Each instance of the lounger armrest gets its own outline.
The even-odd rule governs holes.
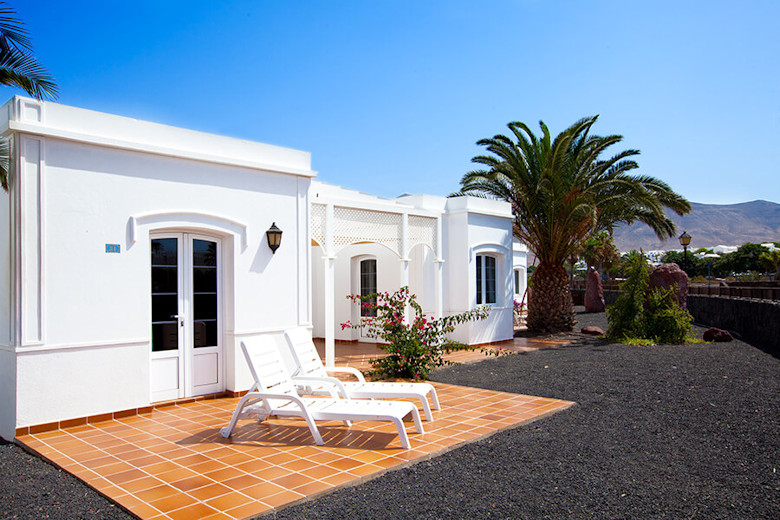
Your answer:
[[[288,400],[296,403],[303,412],[308,412],[305,404],[298,396],[294,396],[289,394],[280,394],[260,392],[253,392],[246,394],[245,399],[247,396],[251,396],[254,398],[271,399]]]
[[[342,398],[349,399],[348,395],[341,381],[335,378],[329,377],[315,377],[305,376],[307,377],[300,376],[291,378],[295,384],[307,383],[308,382],[323,385],[327,388],[332,398],[337,399]],[[334,391],[333,387],[334,387],[338,390]]]
[[[326,367],[326,372],[343,373],[347,373],[355,376],[358,380],[358,381],[363,383],[366,382],[364,377],[362,373],[358,370],[352,367]]]

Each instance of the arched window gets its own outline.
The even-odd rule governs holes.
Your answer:
[[[361,297],[365,297],[377,294],[377,268],[376,259],[365,259],[360,262],[360,293]],[[376,308],[367,308],[361,305],[360,312],[361,317],[373,317],[377,316],[377,312]],[[368,300],[363,300],[376,305],[376,295]]]
[[[497,302],[496,281],[496,257],[487,255],[476,255],[476,301],[477,305],[486,304],[493,304]]]

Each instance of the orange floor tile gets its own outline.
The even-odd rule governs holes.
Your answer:
[[[394,427],[378,422],[356,422],[348,429],[340,422],[318,422],[325,446],[315,446],[302,420],[269,420],[260,423],[250,419],[240,421],[231,439],[222,439],[218,429],[226,425],[238,399],[214,399],[155,409],[151,413],[18,437],[17,441],[79,478],[138,517],[146,520],[243,519],[274,510],[342,486],[378,476],[389,469],[413,463],[501,430],[534,420],[571,406],[572,402],[434,383],[443,409],[434,413],[434,422],[424,422],[425,434],[415,434],[412,423],[406,423],[412,449],[402,449]]]

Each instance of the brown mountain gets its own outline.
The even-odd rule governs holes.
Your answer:
[[[751,202],[723,205],[692,203],[692,212],[681,217],[673,213],[667,212],[678,228],[677,234],[687,231],[692,237],[690,249],[695,250],[701,247],[711,248],[718,245],[741,245],[748,242],[756,243],[780,241],[780,204],[762,200],[757,200]],[[615,243],[621,251],[643,248],[645,251],[671,249],[680,249],[679,241],[675,238],[663,242],[658,239],[649,227],[643,224],[634,224],[616,228],[614,234]]]

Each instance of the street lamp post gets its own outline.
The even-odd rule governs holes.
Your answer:
[[[687,257],[687,250],[692,238],[685,230],[679,237],[679,243],[683,246],[684,250],[684,258],[683,262],[685,266],[683,269],[684,271],[688,264]],[[687,270],[686,273],[687,275]]]
[[[713,258],[719,258],[720,256],[716,254],[712,253],[708,254],[705,254],[703,257],[707,259],[708,265],[708,289],[711,285],[711,265]]]

